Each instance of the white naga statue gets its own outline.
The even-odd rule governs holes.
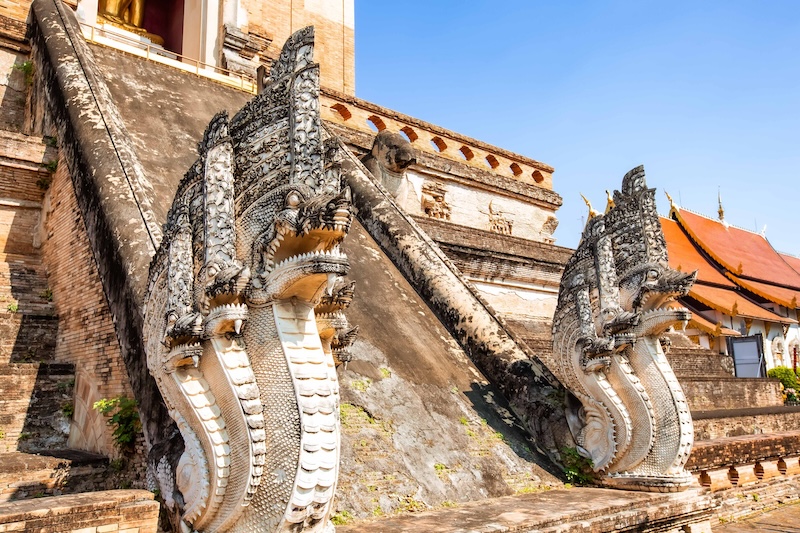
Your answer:
[[[343,184],[340,144],[323,130],[319,115],[319,65],[313,62],[313,27],[294,33],[273,66],[266,88],[230,120],[222,113],[212,120],[199,147],[199,157],[181,182],[165,226],[165,237],[151,265],[145,315],[147,365],[182,436],[183,449],[151,451],[150,462],[174,526],[188,532],[332,531],[329,517],[337,480],[340,450],[339,393],[331,337],[338,326],[351,338],[353,332],[337,314],[350,303],[353,285],[336,285],[350,266],[339,249],[352,221],[350,192]],[[325,313],[320,319],[325,333],[321,340],[314,308]]]
[[[685,396],[664,354],[659,337],[669,327],[691,318],[691,312],[674,304],[674,298],[687,294],[697,273],[683,273],[669,268],[666,244],[657,214],[653,189],[647,189],[643,167],[636,167],[623,178],[621,191],[614,191],[613,206],[604,214],[595,212],[587,224],[578,248],[567,264],[562,279],[553,327],[556,367],[552,369],[567,389],[567,420],[579,452],[589,459],[603,484],[628,489],[670,492],[681,490],[693,483],[693,477],[684,470],[693,442],[693,425]]]

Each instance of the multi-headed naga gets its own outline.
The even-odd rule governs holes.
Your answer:
[[[656,210],[653,189],[647,189],[643,167],[638,167],[626,174],[606,213],[593,216],[587,224],[578,248],[567,264],[562,279],[553,326],[554,354],[558,362],[554,371],[570,392],[567,399],[567,420],[580,453],[589,458],[604,484],[638,490],[673,491],[682,490],[692,483],[692,478],[684,469],[693,441],[693,425],[685,396],[664,354],[659,337],[667,328],[692,318],[689,311],[676,305],[673,299],[687,294],[697,273],[683,273],[669,268],[665,241]]]
[[[324,132],[319,115],[319,66],[313,62],[313,28],[305,28],[288,39],[263,91],[229,121],[224,113],[213,118],[199,146],[199,157],[181,182],[165,226],[165,237],[151,266],[145,313],[147,364],[181,433],[183,450],[152,450],[150,461],[162,495],[176,525],[185,531],[253,532],[258,531],[326,531],[333,528],[328,520],[337,479],[340,450],[338,384],[333,356],[342,357],[354,333],[340,314],[352,297],[352,286],[339,281],[350,267],[339,246],[350,227],[352,215],[349,189],[343,185],[339,145]],[[319,304],[324,312],[322,339],[314,310]]]

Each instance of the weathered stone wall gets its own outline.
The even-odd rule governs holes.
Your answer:
[[[696,441],[711,440],[726,437],[759,434],[779,433],[796,430],[800,425],[800,408],[783,407],[744,409],[704,412],[692,412]]]
[[[102,533],[119,531],[126,533],[156,533],[160,505],[153,500],[153,494],[147,491],[135,490],[121,490],[52,497],[0,504],[0,531],[37,531],[43,533],[72,532],[91,533]]]
[[[73,367],[68,364],[48,363],[12,364],[0,365],[0,427],[4,437],[0,441],[0,454],[17,450],[34,452],[57,449],[65,447],[69,430],[69,419],[62,411],[72,404],[73,382]]]
[[[2,112],[0,116],[0,130],[20,131],[24,117],[26,98],[26,87],[32,80],[29,74],[25,72],[26,68],[27,54],[21,50],[16,50],[5,48],[0,48],[0,108]],[[3,34],[2,23],[4,19],[0,16],[0,35]],[[5,144],[5,140],[1,139],[0,143]]]
[[[44,260],[49,272],[49,281],[59,320],[55,358],[76,365],[75,409],[69,444],[79,449],[114,455],[115,451],[105,418],[91,407],[96,400],[120,396],[133,396],[115,333],[114,325],[104,293],[67,166],[62,162],[55,173],[48,194],[46,221],[45,225],[47,238],[44,244]]]
[[[720,409],[737,409],[745,406],[753,408],[762,407],[783,406],[783,401],[778,380],[764,379],[752,379],[720,378],[681,378],[681,384],[692,411],[696,411]]]

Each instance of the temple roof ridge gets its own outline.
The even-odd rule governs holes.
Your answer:
[[[670,211],[674,210],[685,211],[717,223],[726,228],[731,228],[750,233],[761,237],[768,241],[766,235],[760,231],[758,231],[742,227],[735,224],[731,224],[725,220],[719,220],[718,218],[712,217],[694,210],[673,204]],[[780,253],[776,249],[776,253]]]

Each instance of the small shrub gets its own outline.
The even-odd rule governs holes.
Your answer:
[[[72,402],[68,402],[68,403],[63,404],[61,409],[62,413],[67,419],[71,419],[73,417],[74,413],[74,406]]]
[[[335,525],[345,525],[351,521],[354,517],[349,511],[344,510],[331,515],[331,522]]]
[[[465,416],[461,416],[463,417],[460,417],[459,421],[462,425],[467,426],[469,425],[469,421]]]
[[[58,167],[58,159],[50,161],[48,163],[41,165],[46,169],[51,173],[55,173]]]
[[[15,302],[10,304],[7,307],[7,311],[11,313],[17,313],[19,309],[19,304]]]
[[[48,288],[39,293],[40,298],[47,300],[48,302],[52,302],[53,298],[53,293],[52,289]]]
[[[383,378],[390,378],[392,374],[390,370],[387,368],[381,367],[380,370],[380,372]]]
[[[33,438],[32,437],[31,433],[25,432],[21,432],[18,438],[19,441],[25,441],[31,438]]]
[[[113,471],[118,472],[122,471],[125,467],[126,463],[125,459],[119,458],[118,459],[114,459],[109,462],[109,466]]]
[[[36,183],[37,187],[41,189],[42,190],[47,190],[50,186],[52,182],[52,175],[48,174],[47,176],[43,176],[38,179]]]
[[[351,387],[355,390],[361,392],[365,392],[370,386],[372,382],[369,378],[365,378],[361,380],[353,380],[351,383]]]
[[[136,400],[123,396],[110,399],[102,399],[94,403],[93,408],[97,410],[102,414],[108,417],[107,423],[114,428],[112,435],[118,448],[122,450],[131,447],[135,441],[136,437],[141,430],[141,425]]]
[[[25,83],[30,86],[33,82],[34,68],[33,61],[28,60],[20,64],[14,64],[13,69],[24,73],[25,77]]]
[[[792,368],[783,366],[779,366],[768,370],[767,375],[768,377],[780,380],[785,389],[796,389],[800,388],[800,383],[798,383],[797,376]]]
[[[585,485],[594,482],[594,473],[592,469],[592,464],[591,460],[581,455],[576,448],[562,448],[561,457],[564,473],[567,479],[568,483],[575,485]]]

